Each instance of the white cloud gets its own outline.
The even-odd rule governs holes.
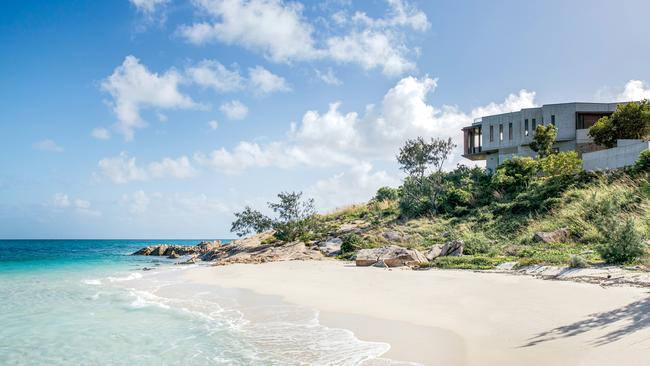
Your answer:
[[[52,152],[60,153],[64,151],[63,147],[59,146],[57,143],[50,139],[45,139],[40,141],[36,142],[32,145],[34,149]]]
[[[276,92],[287,91],[291,90],[284,78],[273,73],[261,66],[257,66],[254,68],[249,68],[249,79],[254,92],[258,94],[266,94]]]
[[[179,30],[180,34],[190,42],[196,44],[203,44],[217,40],[227,44],[238,44],[248,49],[262,52],[268,58],[275,61],[286,61],[294,59],[308,59],[313,58],[315,52],[313,40],[311,36],[313,29],[302,17],[303,5],[294,2],[284,3],[278,0],[252,0],[248,1],[238,0],[197,0],[193,2],[200,11],[214,19],[213,23],[201,22],[183,26]]]
[[[122,152],[118,156],[110,158],[103,158],[98,163],[100,174],[114,183],[118,184],[122,184],[134,181],[143,181],[155,178],[163,178],[167,177],[178,178],[188,178],[195,175],[195,171],[189,160],[186,156],[182,156],[176,159],[168,158],[164,158],[159,161],[152,162],[145,167],[141,167],[137,165],[135,157],[130,157],[126,152]]]
[[[53,197],[51,201],[47,205],[55,209],[56,211],[61,212],[68,210],[72,210],[74,212],[81,215],[92,216],[101,216],[101,212],[93,209],[90,201],[82,199],[71,199],[67,194],[61,193],[56,193]]]
[[[328,179],[320,180],[306,189],[307,196],[314,198],[316,202],[316,206],[321,210],[332,210],[343,206],[361,202],[366,202],[373,197],[379,187],[386,186],[398,186],[400,183],[398,178],[391,176],[384,171],[373,171],[372,165],[367,162],[362,162],[352,167],[346,172],[336,174]]]
[[[181,219],[190,218],[195,221],[197,215],[206,215],[211,217],[216,214],[220,213],[231,212],[230,207],[216,200],[210,198],[206,195],[189,192],[163,193],[159,192],[147,193],[143,190],[139,190],[129,194],[122,195],[120,202],[123,206],[126,206],[132,214],[146,217],[157,216],[156,220],[161,217]]]
[[[243,89],[244,85],[243,79],[238,70],[230,70],[216,60],[203,60],[196,65],[189,67],[186,71],[190,80],[199,85],[205,87],[209,87],[218,92],[230,92]]]
[[[428,95],[434,91],[438,80],[427,77],[417,78],[408,76],[402,79],[386,93],[379,105],[368,105],[363,116],[356,112],[341,113],[339,102],[330,104],[328,111],[322,114],[317,111],[307,111],[299,124],[292,124],[286,140],[272,142],[265,144],[243,141],[230,150],[222,148],[207,154],[198,153],[193,157],[199,165],[208,165],[221,172],[234,173],[255,167],[271,167],[290,168],[299,165],[324,167],[333,166],[353,166],[378,160],[392,161],[398,148],[407,138],[422,137],[452,138],[459,146],[446,166],[451,167],[460,161],[462,138],[461,128],[472,123],[473,116],[486,112],[505,112],[533,106],[535,93],[524,90],[508,96],[502,103],[492,103],[465,113],[455,106],[444,105],[437,108],[427,102]]]
[[[315,71],[318,78],[322,81],[329,85],[341,85],[342,81],[337,78],[332,68],[328,68],[323,72],[317,69]]]
[[[238,100],[233,100],[222,104],[219,109],[223,113],[231,120],[241,120],[245,118],[248,114],[248,107]]]
[[[212,120],[208,122],[208,126],[211,130],[215,130],[218,129],[219,124],[217,120]]]
[[[637,101],[645,99],[650,99],[650,86],[644,82],[639,80],[629,80],[626,84],[622,93],[618,96],[617,101]]]
[[[91,132],[91,136],[96,139],[103,140],[107,140],[111,137],[110,133],[107,129],[103,128],[94,128]]]
[[[139,190],[130,195],[126,194],[122,195],[121,203],[128,206],[131,213],[139,215],[145,213],[148,209],[151,200],[147,194],[143,190]]]
[[[126,152],[122,152],[119,156],[110,158],[103,158],[98,162],[98,166],[102,175],[112,181],[112,182],[120,184],[132,181],[139,181],[146,180],[148,177],[145,170],[137,166],[135,157],[129,157]]]
[[[154,13],[157,9],[169,3],[169,0],[129,0],[133,6],[135,6],[137,10],[143,13],[148,14]]]
[[[161,75],[150,72],[135,56],[127,56],[122,64],[116,68],[112,74],[101,83],[101,88],[112,96],[113,100],[111,104],[118,120],[116,128],[124,137],[127,142],[133,138],[135,129],[146,127],[146,122],[139,116],[142,108],[168,109],[184,109],[197,107],[196,103],[189,97],[181,93],[178,89],[183,77],[172,68]]]
[[[430,25],[426,15],[411,4],[401,0],[388,0],[389,10],[385,18],[373,18],[362,12],[358,12],[350,17],[343,10],[332,14],[334,31],[315,33],[314,28],[302,15],[303,6],[299,3],[276,0],[196,0],[195,4],[200,13],[211,21],[204,21],[180,27],[179,32],[185,39],[194,44],[202,44],[214,41],[239,45],[252,51],[262,53],[272,61],[290,63],[294,61],[331,60],[341,63],[355,63],[367,70],[380,68],[384,74],[391,76],[398,75],[415,68],[415,63],[408,58],[417,51],[407,46],[405,28],[417,31],[426,31]],[[319,21],[325,21],[326,17],[318,17]]]

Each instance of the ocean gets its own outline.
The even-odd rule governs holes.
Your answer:
[[[329,365],[388,364],[379,357],[389,349],[388,344],[360,341],[350,331],[325,327],[319,323],[317,311],[283,303],[277,299],[266,298],[241,290],[224,289],[190,284],[182,280],[182,271],[197,265],[175,265],[176,260],[157,257],[129,256],[132,252],[146,245],[165,243],[189,245],[199,244],[200,240],[0,240],[0,365]],[[143,267],[153,268],[144,272]]]

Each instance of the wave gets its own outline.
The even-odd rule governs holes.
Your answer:
[[[100,285],[102,284],[101,280],[97,279],[85,279],[81,282],[87,285]]]
[[[133,272],[127,276],[123,277],[112,277],[110,276],[106,279],[110,282],[118,282],[129,281],[142,278],[142,274]]]

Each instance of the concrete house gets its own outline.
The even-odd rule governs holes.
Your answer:
[[[473,160],[485,160],[487,169],[493,170],[504,161],[516,156],[536,156],[529,146],[538,125],[554,124],[559,130],[554,148],[558,151],[577,151],[582,158],[586,170],[611,169],[633,164],[641,151],[649,148],[648,142],[633,140],[620,141],[617,148],[605,150],[592,142],[587,130],[597,122],[601,117],[611,115],[620,103],[590,103],[574,102],[572,103],[550,104],[535,108],[528,108],[513,112],[483,117],[475,120],[473,124],[462,129],[464,136],[464,144],[463,157]]]

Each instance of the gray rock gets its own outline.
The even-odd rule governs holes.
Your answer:
[[[319,242],[317,245],[317,249],[327,256],[335,256],[340,254],[341,247],[343,240],[337,237],[333,237],[323,241]]]
[[[368,266],[373,265],[391,267],[410,266],[419,264],[427,261],[424,255],[418,251],[397,246],[386,246],[386,247],[367,249],[363,249],[358,252],[356,256],[356,266]]]
[[[464,246],[464,242],[461,240],[453,240],[448,242],[443,245],[436,245],[432,246],[430,250],[424,256],[430,261],[431,261],[438,257],[447,256],[460,256],[463,254]]]
[[[179,256],[175,251],[172,250],[172,251],[168,256],[169,259],[175,259],[180,258],[180,254]]]
[[[505,262],[498,265],[497,265],[495,269],[501,271],[509,271],[513,270],[518,263],[519,262]]]
[[[564,241],[568,239],[570,234],[568,228],[562,228],[557,230],[549,232],[536,232],[533,237],[533,240],[537,242],[550,243],[555,243]]]
[[[382,234],[384,238],[391,242],[395,242],[399,243],[407,241],[408,237],[408,236],[401,233],[397,231],[387,231]]]

